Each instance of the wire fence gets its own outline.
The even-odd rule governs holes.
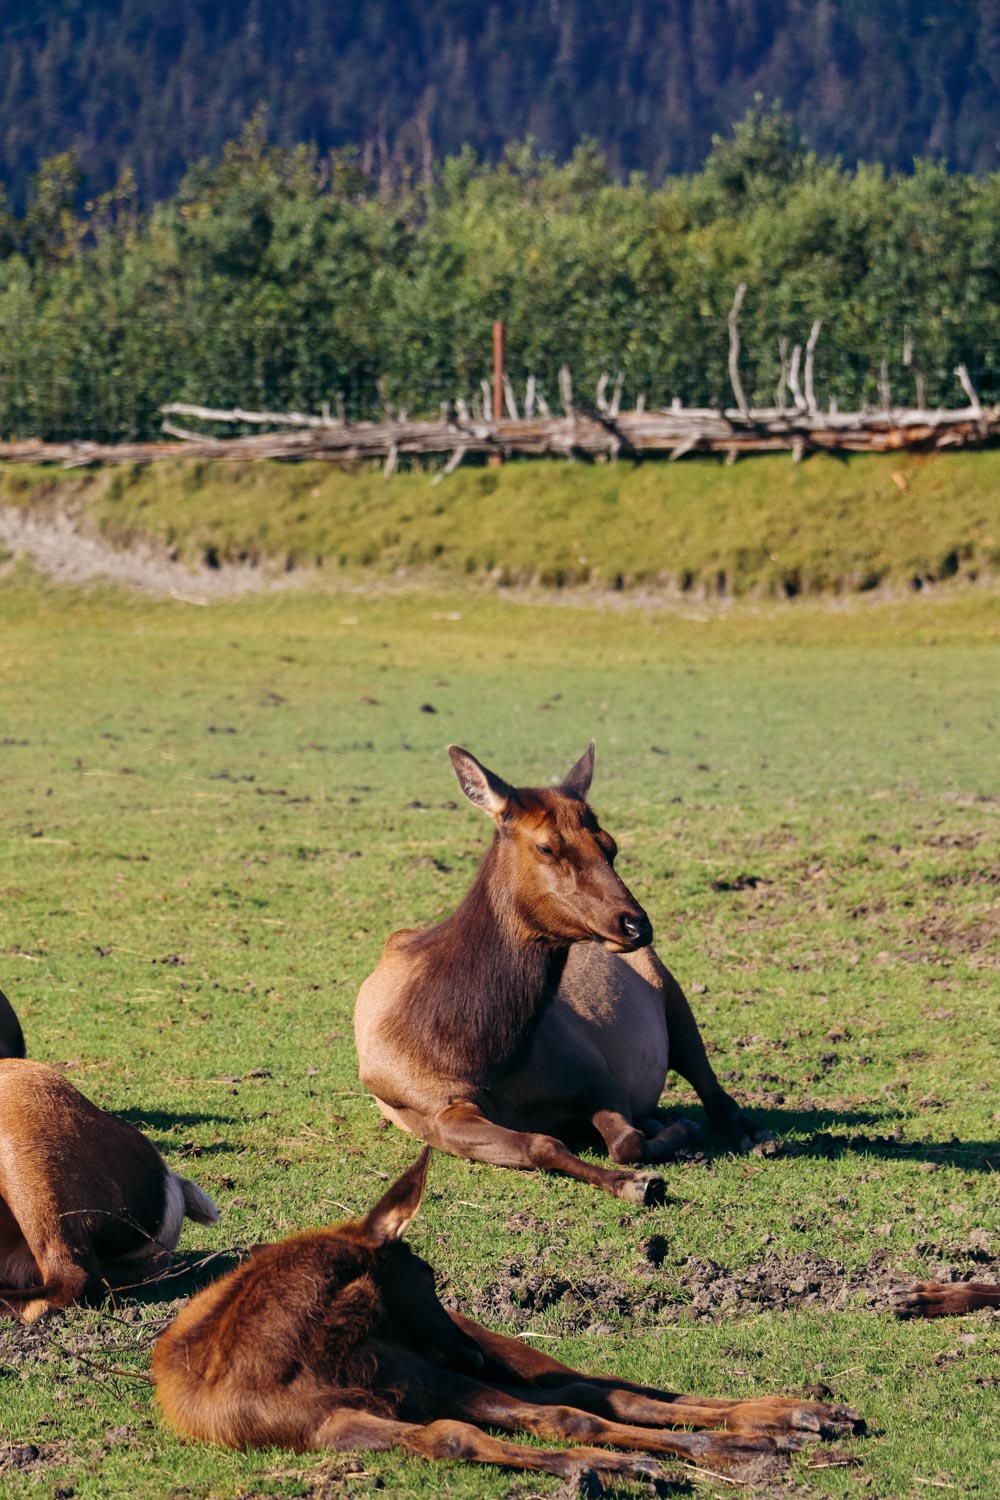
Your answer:
[[[474,410],[492,376],[491,324],[374,336],[365,324],[332,329],[319,318],[283,319],[246,318],[235,314],[211,320],[182,317],[71,327],[54,318],[0,327],[0,439],[146,441],[160,435],[162,405],[174,401],[263,410],[343,413],[351,421],[379,419],[386,404],[412,418],[433,417],[460,400]],[[648,315],[640,321],[543,329],[507,324],[506,368],[521,412],[529,375],[553,412],[560,412],[559,370],[568,368],[578,406],[593,404],[600,376],[622,377],[621,410],[633,409],[641,397],[647,408],[733,405],[728,366],[728,328],[725,318],[654,319]],[[984,405],[1000,402],[1000,344],[977,342],[974,331],[887,325],[862,341],[846,336],[833,321],[820,332],[814,356],[814,386],[819,406],[855,411],[883,409],[887,390],[894,407],[917,406],[919,390],[929,408],[967,404],[954,370],[963,362]],[[741,329],[740,374],[749,403],[760,408],[773,406],[782,368],[779,337],[804,345],[811,319],[802,318],[786,333],[749,320]]]

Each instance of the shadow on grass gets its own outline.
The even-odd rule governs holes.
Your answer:
[[[195,1249],[173,1254],[171,1266],[146,1280],[115,1288],[115,1298],[123,1301],[154,1304],[190,1297],[199,1290],[231,1271],[247,1258],[251,1247],[230,1246],[219,1250]]]
[[[956,1164],[967,1170],[1000,1172],[1000,1140],[961,1140],[954,1136],[945,1141],[907,1140],[897,1111],[835,1110],[790,1110],[750,1107],[746,1110],[755,1125],[771,1130],[779,1140],[781,1156],[833,1160],[848,1153],[889,1160],[927,1162],[939,1165]],[[684,1105],[657,1109],[657,1116],[667,1123],[685,1117],[701,1124],[705,1132],[705,1156],[725,1155],[725,1138],[710,1130],[701,1108]],[[881,1125],[883,1133],[871,1128]]]
[[[126,1120],[140,1128],[168,1130],[178,1126],[193,1126],[208,1123],[231,1124],[240,1123],[235,1116],[206,1112],[200,1113],[173,1112],[145,1109],[115,1110],[116,1117]]]
[[[170,1139],[156,1139],[157,1132],[168,1132],[179,1127],[191,1127],[209,1124],[227,1126],[245,1123],[232,1116],[213,1113],[176,1113],[145,1108],[119,1110],[115,1111],[116,1117],[133,1125],[151,1139],[164,1154],[176,1157],[183,1154],[183,1148],[180,1143]],[[189,1154],[193,1157],[200,1157],[241,1148],[234,1141],[219,1139],[215,1141],[197,1145]]]

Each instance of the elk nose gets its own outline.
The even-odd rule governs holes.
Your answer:
[[[628,942],[638,947],[650,943],[653,935],[651,923],[645,913],[640,912],[636,914],[624,914],[621,918],[621,928]]]

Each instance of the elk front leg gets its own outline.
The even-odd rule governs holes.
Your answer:
[[[668,1030],[670,1066],[693,1086],[702,1101],[712,1128],[729,1139],[739,1152],[772,1145],[776,1140],[774,1133],[750,1120],[742,1111],[736,1100],[723,1089],[708,1059],[700,1032],[682,988],[654,953],[650,954],[660,974]]]
[[[477,1103],[467,1100],[454,1103],[425,1122],[426,1134],[421,1130],[424,1139],[452,1154],[511,1168],[554,1171],[584,1181],[625,1201],[646,1205],[662,1203],[664,1196],[663,1180],[654,1174],[616,1171],[590,1164],[575,1155],[560,1141],[551,1136],[510,1130],[489,1119]]]
[[[315,1432],[310,1447],[352,1451],[382,1451],[396,1447],[425,1458],[484,1463],[515,1469],[544,1472],[572,1480],[583,1470],[593,1470],[602,1476],[636,1480],[656,1479],[663,1473],[660,1464],[650,1457],[578,1447],[553,1451],[509,1443],[492,1437],[466,1421],[443,1419],[421,1425],[382,1417],[351,1409],[342,1408],[331,1411]]]
[[[650,1154],[645,1134],[632,1119],[629,1102],[624,1091],[610,1073],[596,1071],[592,1074],[584,1074],[577,1080],[581,1098],[590,1101],[590,1118],[593,1126],[601,1136],[612,1161],[621,1165],[633,1165],[658,1159]],[[599,1107],[594,1108],[594,1101],[599,1101]]]
[[[610,1380],[595,1380],[583,1375],[560,1385],[554,1383],[531,1393],[531,1400],[537,1405],[573,1408],[606,1420],[610,1424],[635,1429],[681,1427],[746,1436],[793,1437],[797,1442],[848,1435],[864,1428],[859,1413],[851,1407],[779,1397],[765,1397],[742,1400],[703,1397],[696,1395],[646,1391]],[[507,1393],[524,1398],[524,1389],[513,1387]],[[591,1441],[605,1441],[592,1436]]]

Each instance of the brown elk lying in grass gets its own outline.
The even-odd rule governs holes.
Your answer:
[[[676,1455],[698,1464],[761,1476],[783,1466],[786,1455],[814,1439],[857,1431],[861,1419],[849,1408],[781,1398],[738,1401],[675,1395],[612,1378],[589,1377],[443,1308],[435,1295],[433,1271],[400,1238],[420,1205],[430,1152],[427,1148],[363,1219],[305,1233],[255,1250],[244,1264],[195,1296],[162,1335],[152,1356],[158,1401],[169,1422],[185,1436],[239,1448],[276,1445],[298,1449],[380,1450],[394,1448],[431,1458],[461,1459],[569,1476],[587,1467],[609,1476],[644,1478],[659,1472],[650,1455]],[[520,1445],[484,1433],[483,1426],[577,1444],[561,1451]],[[630,1452],[604,1453],[604,1444]]]
[[[918,1283],[893,1293],[893,1310],[900,1318],[935,1317],[957,1315],[985,1308],[1000,1310],[1000,1284],[971,1281],[963,1283],[944,1283],[934,1282]]]
[[[20,1057],[0,1059],[0,1314],[11,1313],[27,1324],[50,1310],[63,1308],[82,1297],[100,1299],[112,1285],[147,1277],[176,1246],[185,1216],[206,1224],[218,1220],[216,1205],[194,1184],[169,1171],[156,1148],[137,1129],[97,1108],[53,1068]]]
[[[600,825],[586,801],[593,769],[593,743],[558,788],[513,788],[457,746],[449,751],[462,790],[495,824],[495,836],[469,891],[455,913],[434,928],[396,931],[387,941],[379,964],[359,992],[354,1023],[361,1076],[389,1120],[451,1154],[511,1167],[560,1171],[635,1203],[662,1198],[662,1178],[588,1164],[568,1149],[565,1139],[589,1130],[602,1138],[612,1162],[621,1167],[664,1161],[700,1134],[689,1120],[666,1125],[655,1115],[669,1065],[695,1086],[713,1126],[740,1150],[774,1138],[749,1122],[715,1077],[685,995],[653,950],[651,921],[614,870],[616,842]]]

